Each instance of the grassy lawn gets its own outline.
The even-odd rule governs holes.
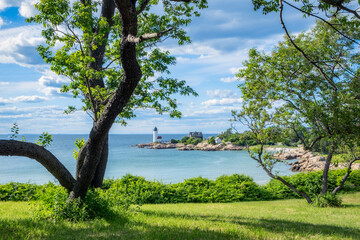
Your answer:
[[[133,207],[131,211],[126,214],[119,212],[117,217],[112,220],[98,220],[82,223],[59,222],[55,223],[43,220],[32,219],[29,203],[25,202],[0,202],[0,239],[130,239],[182,239],[203,239],[207,240],[214,239],[360,239],[360,193],[342,195],[344,203],[344,208],[328,208],[324,209],[308,206],[304,200],[290,200],[259,202],[247,202],[218,204],[176,204],[144,205],[140,207]]]

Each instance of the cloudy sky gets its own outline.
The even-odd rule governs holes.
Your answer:
[[[251,0],[209,0],[209,8],[203,11],[201,17],[194,20],[187,30],[192,40],[192,44],[180,47],[169,41],[163,43],[162,48],[170,50],[177,59],[177,64],[171,68],[172,77],[184,80],[199,93],[199,97],[179,97],[179,109],[183,114],[182,119],[172,119],[167,115],[158,115],[151,111],[138,110],[136,118],[129,121],[127,128],[116,124],[110,132],[119,134],[128,133],[150,133],[154,126],[158,127],[160,133],[185,133],[191,131],[201,131],[205,133],[218,133],[227,129],[230,125],[231,109],[239,109],[242,100],[237,87],[239,80],[235,79],[235,74],[247,57],[248,50],[254,47],[260,50],[269,51],[279,41],[283,39],[283,32],[277,14],[262,15],[262,12],[254,12]],[[40,133],[45,131],[56,134],[88,133],[91,127],[91,120],[84,112],[79,112],[69,115],[62,114],[68,105],[74,105],[81,106],[79,100],[59,93],[59,87],[66,82],[51,72],[48,67],[39,56],[35,49],[39,44],[43,43],[40,26],[25,23],[25,18],[36,14],[33,5],[38,0],[0,0],[0,134],[8,134],[14,121],[19,125],[21,133]],[[294,34],[310,28],[314,20],[304,20],[300,13],[285,8],[285,19],[288,27]]]

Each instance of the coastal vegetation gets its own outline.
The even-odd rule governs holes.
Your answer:
[[[183,182],[171,184],[166,184],[156,181],[148,181],[142,177],[130,175],[126,175],[120,179],[109,179],[105,180],[102,189],[93,189],[88,200],[99,198],[99,204],[104,201],[113,206],[127,206],[133,204],[185,203],[230,202],[247,201],[270,200],[296,198],[301,197],[286,186],[273,179],[264,185],[259,185],[254,182],[252,178],[244,175],[235,174],[228,176],[224,175],[215,180],[211,180],[200,177],[187,179]],[[51,183],[43,185],[38,185],[26,183],[9,183],[0,186],[0,201],[44,201],[51,206],[57,206],[66,203],[66,189],[60,186]],[[282,177],[297,188],[307,192],[312,196],[317,196],[321,191],[321,183],[322,171],[310,172],[298,173],[291,176]],[[351,172],[342,192],[360,191],[360,170],[355,170]],[[341,180],[346,170],[331,170],[329,173],[329,189],[333,190]]]
[[[267,174],[272,178],[280,181],[295,192],[303,197],[311,204],[314,200],[307,191],[303,191],[291,184],[287,180],[273,172],[274,165],[281,161],[268,152],[264,148],[268,141],[281,142],[290,137],[283,132],[295,133],[305,150],[314,150],[317,144],[317,149],[327,153],[323,169],[321,197],[331,194],[335,195],[342,188],[348,177],[353,163],[360,159],[359,142],[359,126],[360,116],[359,101],[355,96],[359,96],[358,79],[358,52],[353,50],[357,47],[356,42],[359,40],[357,21],[347,16],[340,16],[328,22],[318,21],[310,31],[302,33],[296,36],[290,36],[286,31],[285,40],[277,45],[270,54],[264,53],[252,48],[249,52],[249,59],[243,63],[245,67],[238,72],[237,76],[246,80],[239,87],[243,96],[243,110],[232,112],[234,122],[240,122],[251,130],[250,134],[260,147],[247,150],[252,158],[257,161]],[[328,181],[328,173],[334,154],[345,153],[348,164],[348,170],[334,190],[330,191]],[[280,11],[282,11],[282,1],[280,1]],[[340,31],[347,34],[338,34]]]
[[[56,0],[42,0],[35,4],[36,15],[26,20],[31,23],[40,24],[43,28],[42,33],[45,43],[37,48],[40,55],[54,73],[70,80],[70,84],[64,84],[61,92],[67,92],[72,94],[74,98],[79,98],[83,104],[81,109],[71,106],[64,112],[69,113],[79,110],[86,111],[93,120],[93,124],[86,142],[79,141],[77,145],[80,149],[73,154],[77,157],[76,172],[74,176],[67,169],[52,153],[43,147],[29,142],[14,140],[0,140],[0,156],[23,156],[31,158],[39,162],[67,189],[69,200],[84,199],[89,187],[102,187],[103,180],[108,158],[108,134],[113,124],[117,122],[123,124],[129,119],[135,117],[134,109],[151,108],[161,114],[167,112],[172,117],[180,117],[181,113],[177,109],[177,104],[174,94],[187,95],[197,95],[197,93],[183,81],[169,77],[169,66],[175,64],[175,58],[167,51],[161,49],[156,46],[166,38],[174,39],[180,46],[190,42],[190,38],[184,29],[194,18],[200,16],[200,10],[207,7],[207,0],[164,0],[160,1],[138,0],[104,0],[100,1],[82,0],[78,1]],[[43,142],[47,141],[48,137],[44,135]]]

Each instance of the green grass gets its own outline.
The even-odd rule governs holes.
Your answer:
[[[322,209],[307,205],[304,200],[290,200],[205,204],[167,204],[135,206],[126,214],[119,211],[117,217],[111,220],[96,220],[84,223],[54,222],[32,219],[30,207],[28,202],[0,202],[0,239],[130,239],[167,239],[203,239],[207,240],[216,239],[360,239],[360,193],[342,195],[344,204],[343,208],[328,208]]]

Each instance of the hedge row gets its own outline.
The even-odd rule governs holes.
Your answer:
[[[165,184],[155,181],[147,181],[143,177],[128,175],[116,180],[111,179],[105,180],[101,194],[110,200],[117,203],[138,204],[165,203],[179,203],[196,202],[200,203],[213,202],[228,202],[281,199],[299,197],[277,180],[271,180],[267,185],[259,185],[254,182],[252,178],[244,175],[235,174],[228,176],[222,176],[214,180],[210,180],[200,177],[188,179],[183,182],[174,184]],[[11,183],[0,185],[0,201],[22,201],[37,200],[43,197],[47,188],[62,187],[51,184],[40,185],[25,183]],[[289,177],[283,177],[300,190],[313,195],[319,194],[321,190],[321,184],[322,172],[311,172],[307,173],[299,173]],[[356,170],[351,173],[344,187],[343,192],[354,191],[360,191],[360,170]],[[330,191],[338,185],[346,170],[334,170],[329,172],[329,189]]]

